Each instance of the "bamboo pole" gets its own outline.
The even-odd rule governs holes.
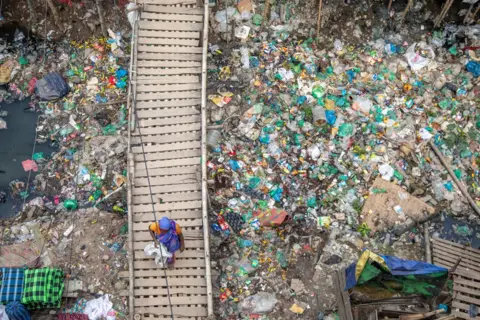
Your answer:
[[[57,10],[52,0],[46,0],[49,7],[51,11],[54,18],[54,19],[56,26],[60,27],[61,25]],[[45,36],[46,38],[46,35]]]
[[[440,160],[440,161],[445,168],[448,172],[452,179],[456,184],[462,193],[467,199],[470,204],[478,216],[480,216],[480,209],[476,204],[475,202],[466,189],[462,182],[460,182],[456,176],[453,171],[447,163],[441,152],[435,145],[431,139],[429,142],[430,146]]]
[[[101,25],[102,34],[104,37],[108,37],[108,34],[104,17],[103,9],[101,5],[100,0],[96,0],[97,11],[99,16],[100,25]]]
[[[450,8],[453,3],[453,0],[447,0],[447,1],[442,9],[441,13],[440,14],[435,21],[434,28],[438,27],[443,20],[446,15],[448,12]]]
[[[133,239],[133,223],[132,186],[134,179],[134,157],[131,151],[131,135],[132,129],[128,131],[128,157],[127,184],[128,182],[127,191],[128,224],[128,259],[129,281],[129,298],[128,302],[129,306],[129,319],[133,320],[135,316],[134,301],[134,265],[133,258],[134,260]],[[134,103],[132,103],[132,84],[131,82],[132,78],[134,49],[136,46],[136,30],[138,15],[136,15],[132,33],[131,45],[130,68],[129,78],[130,81],[128,89],[127,104],[127,110],[129,110],[129,124],[132,128],[132,121],[135,122],[134,111]],[[133,131],[135,128],[133,124]]]
[[[263,14],[263,22],[265,22],[267,20],[268,16],[268,12],[270,8],[270,0],[266,0],[264,9]]]
[[[431,246],[428,228],[429,228],[428,220],[426,223],[425,221],[423,225],[424,231],[425,249],[425,257],[426,262],[431,264],[432,263]]]
[[[411,8],[413,4],[413,0],[408,0],[408,2],[407,6],[404,11],[401,18],[401,23],[402,25],[404,20],[406,16],[406,15]]]
[[[469,22],[469,17],[471,13],[472,9],[474,5],[474,3],[472,3],[469,7],[469,8],[466,15],[465,16],[463,23],[466,24],[467,22],[468,20]]]
[[[393,0],[389,0],[388,8],[387,8],[389,12],[391,9],[391,8]]]
[[[316,35],[317,39],[319,37],[321,21],[321,14],[322,10],[323,0],[319,0],[318,14],[317,21],[317,29]]]
[[[207,77],[207,65],[209,17],[209,0],[204,0],[204,18],[202,46],[203,51],[202,60],[202,70],[201,121],[202,135],[201,142],[202,158],[201,162],[202,170],[202,217],[204,242],[205,274],[207,289],[207,304],[208,316],[213,316],[213,299],[211,273],[210,256],[209,228],[208,209],[208,205],[207,201],[208,197],[207,179],[208,179],[206,163],[207,157]]]

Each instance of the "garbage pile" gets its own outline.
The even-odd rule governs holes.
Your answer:
[[[9,220],[3,220],[2,252],[0,256],[0,264],[7,268],[14,268],[26,267],[36,271],[38,267],[49,268],[59,268],[69,279],[60,283],[65,293],[61,301],[56,302],[64,308],[54,307],[59,312],[64,312],[65,308],[73,308],[66,313],[90,313],[84,302],[106,294],[111,296],[100,300],[108,299],[105,314],[113,308],[116,312],[124,315],[127,311],[127,304],[123,291],[127,289],[129,283],[120,276],[121,272],[128,268],[127,251],[126,247],[128,226],[124,218],[118,214],[88,208],[78,210],[74,213],[69,212],[53,216],[44,216],[37,218],[26,218],[16,223]],[[38,311],[35,315],[39,317],[44,313],[48,314],[50,306]],[[20,301],[19,298],[2,302]],[[29,311],[35,309],[28,306]]]
[[[33,181],[16,180],[10,183],[9,196],[13,198],[17,204],[13,211],[23,211],[25,207],[36,206],[49,211],[62,210],[73,210],[79,207],[87,207],[96,206],[105,210],[120,212],[126,212],[125,193],[123,189],[126,181],[126,139],[121,132],[127,128],[126,90],[128,79],[126,52],[127,48],[121,35],[110,30],[108,39],[101,38],[82,43],[71,42],[53,43],[48,41],[27,39],[19,30],[12,45],[5,45],[0,57],[2,62],[0,69],[8,74],[1,76],[8,89],[0,91],[2,101],[7,102],[16,99],[30,98],[30,108],[24,112],[39,112],[40,116],[37,125],[37,144],[46,143],[55,150],[52,154],[35,153],[32,159],[23,160],[24,170],[38,173]],[[0,128],[9,124],[0,118]]]
[[[219,302],[219,315],[223,318],[252,314],[303,314],[305,318],[317,316],[308,300],[324,307],[322,312],[331,309],[328,303],[315,303],[316,293],[308,282],[314,279],[318,288],[331,281],[328,276],[318,277],[324,267],[329,265],[334,270],[355,261],[360,250],[367,245],[374,251],[384,244],[389,248],[394,241],[413,243],[422,238],[412,228],[442,210],[475,222],[479,220],[429,145],[430,140],[440,149],[458,179],[466,185],[471,196],[478,199],[478,154],[480,143],[480,116],[477,111],[480,91],[478,60],[480,38],[473,31],[462,37],[453,36],[451,31],[425,33],[418,42],[410,42],[405,35],[387,34],[377,40],[359,44],[350,44],[339,39],[320,44],[310,38],[300,39],[290,25],[262,23],[262,16],[238,5],[215,13],[213,25],[220,38],[235,34],[231,43],[210,44],[209,81],[215,83],[209,95],[210,125],[207,141],[210,151],[207,164],[210,182],[212,242],[221,249],[214,253],[220,273],[215,283]],[[296,277],[302,277],[307,289],[291,290]],[[349,238],[346,242],[339,244],[337,238]],[[300,265],[306,256],[309,267]]]

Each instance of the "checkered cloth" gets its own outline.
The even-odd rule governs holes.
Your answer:
[[[21,302],[30,309],[59,308],[61,304],[61,299],[64,287],[64,272],[59,269],[43,268],[41,269],[25,270],[24,288]]]
[[[1,283],[0,288],[0,304],[6,304],[13,301],[20,301],[22,297],[23,288],[24,280],[24,269],[12,268],[0,268],[1,275],[0,276]]]

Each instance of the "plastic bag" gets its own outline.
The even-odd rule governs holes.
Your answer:
[[[435,58],[435,54],[432,48],[424,43],[425,42],[420,42],[419,44],[415,43],[410,46],[407,50],[405,54],[408,63],[413,71],[418,71],[425,67],[430,63],[430,59],[434,59]],[[418,54],[415,49],[416,49],[417,44],[420,49],[427,51],[429,51],[429,57],[424,57]]]
[[[65,81],[59,73],[49,73],[42,79],[37,81],[35,85],[35,93],[40,99],[49,101],[61,98],[66,95],[69,91],[69,87]]]
[[[479,77],[480,75],[480,63],[475,61],[469,61],[466,66],[467,71],[472,73],[474,77]]]
[[[0,305],[0,320],[9,320],[9,318],[7,314],[6,313],[5,309],[6,307],[4,305]]]
[[[85,308],[83,312],[85,314],[89,317],[89,320],[95,320],[100,319],[103,317],[107,317],[108,312],[113,309],[112,308],[113,304],[109,300],[109,295],[107,294],[105,295],[100,297],[96,299],[90,300],[87,302]]]
[[[172,254],[168,252],[167,248],[162,244],[161,245],[161,242],[159,247],[155,247],[155,242],[153,242],[149,244],[144,248],[144,254],[147,256],[151,256],[155,257],[155,264],[161,267],[165,267],[167,264],[167,260],[172,257]]]
[[[228,7],[227,9],[218,11],[215,15],[215,21],[219,24],[218,29],[218,31],[223,33],[228,31],[227,27],[228,29],[227,23],[231,21],[233,19],[237,21],[238,22],[240,22],[241,18],[240,14],[239,13],[236,8],[232,7]]]
[[[138,16],[138,12],[136,11],[128,11],[136,6],[136,4],[132,2],[130,2],[127,6],[127,16],[128,20],[133,28],[134,28],[135,21],[136,21]]]
[[[3,129],[7,129],[7,122],[2,118],[0,118],[0,130]]]
[[[368,99],[369,98],[361,97],[357,97],[353,103],[352,108],[365,114],[368,115],[370,111],[373,107],[373,102]]]
[[[260,292],[241,301],[239,305],[242,312],[253,314],[254,313],[262,314],[271,312],[275,306],[278,301],[274,293]]]
[[[241,49],[240,47],[241,59],[242,66],[244,69],[248,69],[250,68],[249,55],[249,49],[246,47],[242,47]]]

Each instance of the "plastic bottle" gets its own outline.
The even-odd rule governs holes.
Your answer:
[[[286,268],[288,267],[288,263],[283,252],[279,248],[276,253],[276,256],[277,260],[282,268]]]

